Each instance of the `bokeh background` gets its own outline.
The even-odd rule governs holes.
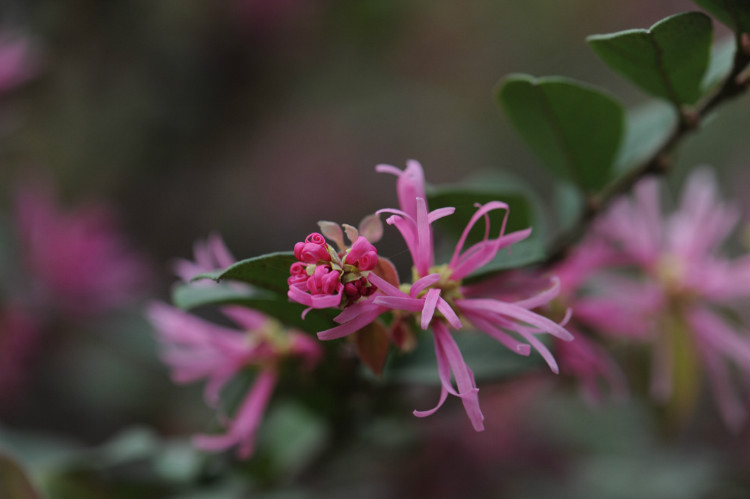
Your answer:
[[[187,484],[181,497],[230,497],[249,488],[267,497],[548,497],[651,498],[746,497],[750,486],[750,434],[729,434],[709,403],[679,432],[660,428],[658,414],[641,398],[592,409],[579,400],[575,387],[544,373],[481,388],[488,431],[475,435],[456,402],[426,421],[410,418],[411,405],[376,383],[371,392],[387,401],[377,406],[362,402],[350,441],[341,441],[325,422],[290,408],[267,433],[284,435],[286,425],[314,428],[285,449],[269,451],[231,475],[204,471],[202,457],[185,449],[184,436],[203,430],[213,415],[202,403],[200,387],[173,387],[141,310],[144,302],[168,298],[174,257],[190,257],[194,240],[219,231],[238,259],[290,248],[323,219],[356,224],[363,215],[396,203],[392,177],[374,174],[374,164],[420,159],[432,184],[460,181],[491,168],[525,180],[546,201],[557,187],[510,128],[493,100],[492,87],[506,74],[564,75],[605,87],[633,107],[647,99],[602,64],[584,42],[586,35],[648,26],[668,15],[698,8],[689,0],[611,2],[546,0],[462,2],[443,0],[4,0],[0,9],[0,45],[18,44],[22,70],[0,93],[0,301],[6,312],[34,288],[18,227],[19,193],[44,186],[62,213],[75,214],[85,206],[104,207],[128,254],[112,253],[111,267],[136,259],[141,279],[129,299],[100,313],[71,316],[51,312],[22,357],[15,394],[0,403],[0,447],[34,470],[33,476],[61,483],[59,497],[130,497],[167,497],[170,491],[129,493],[118,481],[125,474],[134,484],[154,471],[127,467],[144,460],[165,472],[162,482]],[[748,96],[726,107],[681,149],[671,182],[676,189],[691,166],[708,163],[717,169],[726,193],[749,208]],[[385,237],[385,255],[405,258],[396,237]],[[0,58],[0,76],[14,66],[12,57]],[[548,201],[549,227],[555,228],[554,206]],[[728,32],[715,23],[717,38]]]

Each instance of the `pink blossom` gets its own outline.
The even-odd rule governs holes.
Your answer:
[[[37,63],[35,58],[32,54],[30,44],[28,39],[17,36],[11,36],[6,33],[0,34],[0,95],[12,89],[32,77],[33,77],[37,70]]]
[[[238,445],[237,455],[241,458],[248,458],[253,452],[255,436],[276,383],[281,360],[293,356],[303,359],[310,368],[318,362],[322,352],[318,344],[306,334],[292,330],[285,330],[275,321],[258,312],[240,307],[227,307],[222,310],[241,330],[213,324],[181,310],[155,302],[148,309],[148,317],[155,328],[163,347],[162,359],[171,367],[172,378],[177,383],[189,383],[202,379],[206,380],[205,396],[207,403],[213,407],[218,405],[222,388],[241,371],[248,368],[253,368],[259,371],[254,386],[248,393],[234,417],[225,421],[226,433],[219,435],[200,435],[195,437],[194,442],[199,448],[218,452]]]
[[[605,269],[622,264],[622,259],[607,243],[596,237],[588,237],[561,262],[550,271],[559,278],[561,283],[560,293],[550,305],[550,309],[572,309],[574,314],[568,329],[575,332],[576,341],[570,342],[555,341],[555,345],[562,372],[577,379],[583,398],[592,405],[597,405],[604,399],[602,385],[606,385],[615,399],[623,399],[628,393],[623,373],[607,350],[601,346],[593,336],[587,336],[579,331],[601,331],[601,324],[610,331],[618,331],[625,335],[642,336],[652,325],[647,317],[637,318],[628,313],[628,307],[622,305],[635,301],[651,303],[654,298],[653,290],[643,287],[630,287],[613,276],[602,274]],[[588,288],[618,289],[618,306],[612,306],[612,302]]]
[[[184,282],[189,282],[196,276],[200,274],[228,267],[233,264],[236,260],[226,246],[224,242],[219,234],[214,233],[209,235],[205,241],[196,241],[193,248],[194,256],[194,260],[180,259],[175,262],[173,266],[175,272]],[[196,281],[195,285],[205,284],[210,285],[212,281],[205,280],[201,281]]]
[[[20,243],[30,281],[36,287],[33,291],[46,307],[54,308],[72,316],[89,315],[127,304],[139,294],[147,281],[147,269],[142,256],[134,251],[116,225],[114,218],[104,205],[89,206],[65,212],[56,205],[49,189],[26,185],[17,192],[15,210]]]
[[[721,311],[732,307],[745,308],[750,294],[750,255],[732,259],[720,254],[720,247],[738,222],[738,209],[720,201],[714,176],[708,169],[698,169],[689,177],[678,210],[667,216],[661,214],[657,180],[648,178],[637,185],[633,197],[619,200],[596,227],[597,233],[614,248],[636,273],[622,273],[605,276],[595,298],[576,307],[576,315],[597,326],[602,332],[617,336],[625,335],[650,343],[654,348],[651,387],[652,397],[665,404],[674,392],[672,374],[675,361],[668,334],[665,322],[680,324],[679,335],[690,334],[686,342],[702,361],[712,385],[717,404],[728,426],[736,429],[746,418],[746,410],[732,386],[729,364],[734,364],[745,378],[750,374],[750,338],[745,327],[730,319]]]
[[[449,393],[461,398],[474,430],[483,431],[483,416],[479,407],[474,377],[453,340],[447,326],[459,329],[463,326],[462,318],[521,355],[529,355],[531,345],[541,354],[554,372],[558,371],[556,362],[547,348],[536,336],[541,333],[548,333],[569,342],[573,336],[560,325],[532,311],[553,299],[559,291],[559,282],[553,279],[547,289],[519,299],[509,299],[498,291],[488,295],[479,293],[484,287],[463,284],[462,279],[495,258],[497,252],[530,235],[530,229],[504,234],[509,210],[507,204],[495,201],[479,206],[460,238],[449,263],[435,267],[431,223],[454,212],[455,208],[449,207],[428,211],[425,195],[424,175],[420,163],[410,160],[404,172],[390,165],[377,165],[376,171],[396,174],[400,209],[385,209],[378,212],[392,214],[386,221],[397,228],[403,237],[414,263],[415,280],[405,292],[373,273],[367,279],[379,289],[368,300],[346,309],[334,319],[340,325],[317,334],[320,339],[335,339],[352,333],[373,321],[386,310],[396,310],[416,314],[422,329],[432,328],[442,387],[438,405],[431,410],[413,412],[420,417],[432,414],[444,403]],[[484,239],[464,250],[469,233],[480,219],[485,223]],[[504,212],[499,232],[495,238],[490,237],[490,213]],[[517,332],[527,343],[521,343],[510,336],[506,331]],[[456,388],[451,384],[451,372],[456,381]]]
[[[556,342],[562,373],[572,375],[578,380],[583,398],[591,405],[598,405],[604,398],[599,380],[604,380],[615,399],[623,400],[628,392],[624,374],[612,357],[603,347],[579,332],[575,330],[575,341],[568,342],[560,341]],[[572,326],[568,326],[568,330],[572,330]]]

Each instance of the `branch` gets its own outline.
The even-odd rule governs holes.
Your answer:
[[[679,121],[673,132],[656,152],[648,159],[608,185],[598,193],[588,198],[584,211],[577,224],[566,233],[561,235],[553,244],[548,257],[541,263],[542,267],[549,267],[565,258],[573,245],[581,239],[594,219],[604,211],[615,198],[629,191],[641,179],[649,175],[662,175],[668,172],[671,166],[671,155],[687,136],[698,129],[707,116],[718,106],[746,92],[750,86],[750,75],[745,71],[750,63],[750,34],[737,34],[736,39],[737,45],[732,68],[730,72],[719,89],[691,110],[679,109]]]

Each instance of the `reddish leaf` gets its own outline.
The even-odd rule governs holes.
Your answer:
[[[363,363],[368,366],[373,373],[377,376],[381,376],[388,353],[390,341],[386,328],[380,321],[376,321],[355,332],[355,340],[358,354]]]

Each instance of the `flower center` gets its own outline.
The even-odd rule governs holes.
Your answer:
[[[685,272],[686,270],[684,261],[674,255],[668,254],[663,257],[657,264],[655,269],[657,278],[664,288],[669,296],[674,297],[683,297],[687,291],[685,284]]]

